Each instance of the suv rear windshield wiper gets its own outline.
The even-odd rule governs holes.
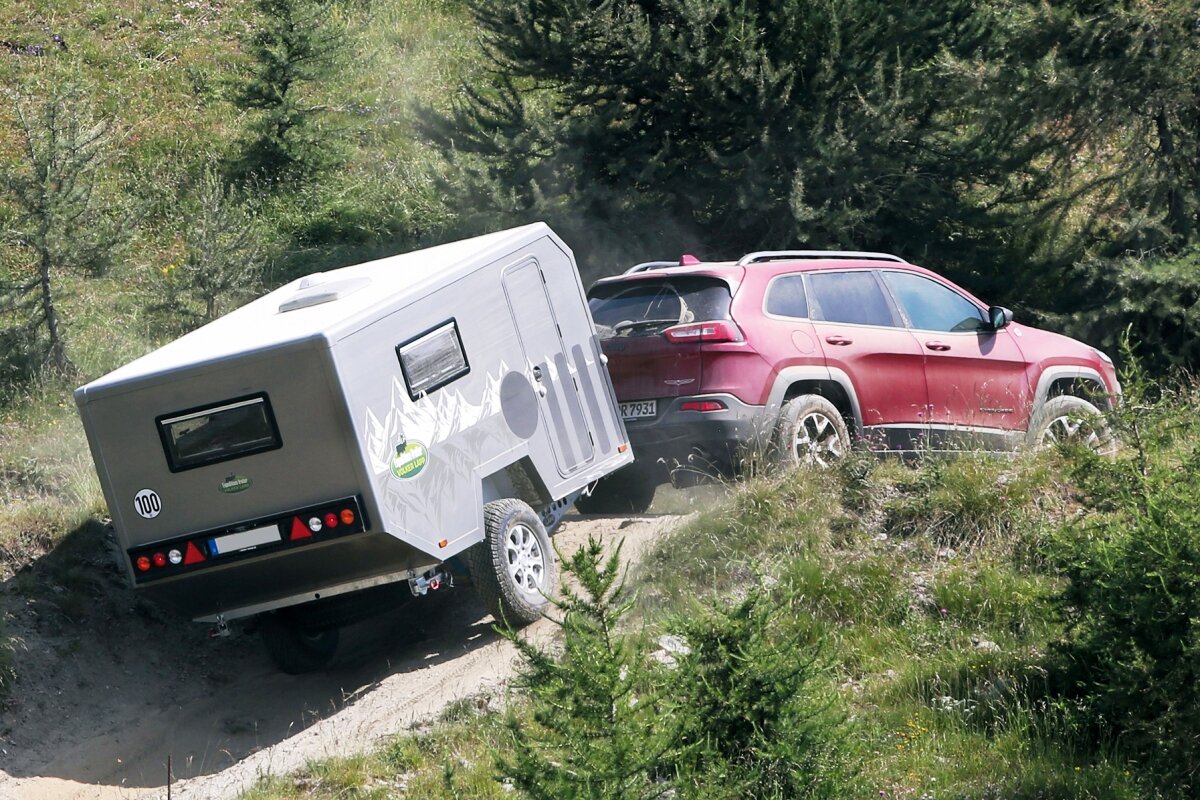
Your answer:
[[[631,320],[619,322],[613,328],[614,332],[619,333],[626,331],[639,330],[645,328],[649,328],[660,325],[667,326],[679,324],[679,319],[651,319],[647,320],[639,320],[635,321]]]

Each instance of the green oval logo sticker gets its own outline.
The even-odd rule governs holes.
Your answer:
[[[252,482],[249,477],[235,475],[231,475],[219,484],[219,491],[227,494],[238,493],[246,490],[251,487]]]
[[[414,477],[422,471],[428,462],[428,452],[426,447],[419,442],[409,442],[402,448],[398,448],[392,460],[391,467],[391,474],[398,479],[409,479]]]

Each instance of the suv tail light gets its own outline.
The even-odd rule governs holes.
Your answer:
[[[664,336],[672,343],[707,342],[740,342],[745,340],[741,331],[734,322],[727,320],[720,320],[674,326],[663,331]]]
[[[701,400],[699,401],[689,401],[685,402],[680,405],[680,411],[686,411],[711,412],[727,409],[724,402],[715,400]]]

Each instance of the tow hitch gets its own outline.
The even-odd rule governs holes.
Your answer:
[[[428,571],[419,577],[409,579],[409,588],[414,596],[423,596],[431,591],[435,591],[443,587],[453,588],[453,580],[452,575],[440,569]]]

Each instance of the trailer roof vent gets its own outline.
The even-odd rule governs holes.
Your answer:
[[[279,312],[282,313],[338,300],[360,290],[370,283],[370,278],[360,277],[324,282],[320,274],[304,277],[296,293],[279,305]]]

